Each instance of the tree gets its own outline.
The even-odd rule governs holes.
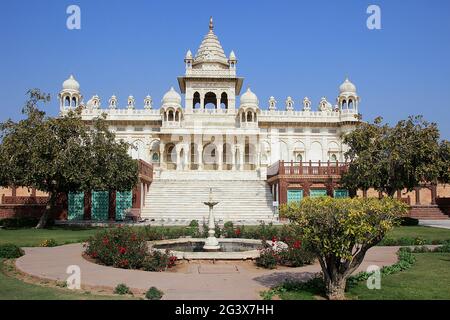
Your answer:
[[[0,172],[0,186],[23,186],[40,190],[48,193],[49,197],[45,212],[38,223],[37,228],[43,228],[55,207],[59,195],[74,191],[105,190],[129,190],[136,185],[138,177],[138,170],[137,163],[128,154],[129,144],[122,141],[116,141],[113,133],[108,130],[104,118],[95,119],[89,126],[81,120],[80,109],[61,117],[47,117],[44,112],[39,110],[38,103],[50,101],[49,95],[41,93],[38,89],[28,91],[29,99],[25,107],[22,111],[26,118],[17,122],[10,120],[0,124]]]
[[[362,262],[368,249],[380,242],[388,231],[398,223],[399,217],[406,213],[408,207],[400,201],[387,197],[380,200],[373,198],[366,199],[354,198],[335,199],[327,197],[312,198],[308,197],[299,202],[293,202],[280,207],[280,215],[289,219],[302,230],[302,236],[319,260],[323,274],[328,299],[343,299],[346,285],[347,278],[357,269]]]
[[[383,118],[377,117],[373,123],[362,123],[353,131],[343,136],[343,142],[350,147],[345,156],[350,160],[349,171],[342,176],[342,184],[349,189],[366,189],[373,188],[392,197],[396,191],[406,189],[410,191],[424,182],[435,183],[445,180],[445,172],[448,180],[449,158],[445,159],[445,154],[449,151],[448,142],[439,142],[439,131],[435,123],[429,123],[419,116],[400,121],[393,127],[381,123]]]

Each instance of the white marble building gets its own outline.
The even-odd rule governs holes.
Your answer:
[[[353,84],[347,78],[340,86],[335,105],[323,98],[317,102],[317,107],[306,97],[299,102],[288,96],[279,103],[273,96],[263,103],[249,87],[242,91],[244,79],[237,76],[237,57],[232,50],[227,57],[213,29],[212,18],[207,32],[195,56],[188,50],[184,59],[186,69],[184,76],[178,77],[179,91],[172,88],[164,95],[160,106],[154,106],[151,96],[144,97],[142,107],[138,106],[135,98],[129,95],[124,104],[114,95],[104,102],[96,95],[84,103],[78,82],[72,76],[63,83],[63,88],[59,95],[61,115],[74,107],[83,106],[82,118],[88,121],[105,112],[111,129],[116,132],[117,137],[133,144],[136,148],[129,150],[132,156],[154,164],[155,180],[147,194],[143,214],[162,194],[151,194],[166,181],[191,183],[193,189],[203,181],[203,188],[207,188],[206,181],[211,185],[220,181],[252,181],[262,183],[267,179],[267,167],[279,160],[312,163],[343,161],[344,148],[339,135],[353,129],[358,121],[357,117],[360,99]],[[224,214],[223,219],[239,220],[237,214]],[[265,196],[266,203],[271,202],[270,189]],[[154,218],[165,210],[148,214]],[[192,217],[194,213],[186,212],[181,215]],[[219,201],[222,193],[218,190]],[[201,211],[198,207],[192,211]]]

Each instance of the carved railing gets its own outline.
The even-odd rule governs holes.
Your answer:
[[[46,196],[10,196],[2,195],[2,199],[1,203],[4,204],[20,204],[24,205],[27,204],[34,204],[43,205],[47,203],[48,201],[48,197]]]
[[[138,167],[139,177],[147,182],[152,182],[153,178],[153,165],[148,163],[144,161],[139,159],[138,162]]]
[[[268,168],[267,173],[268,177],[279,175],[287,175],[310,176],[320,176],[341,175],[348,170],[348,163],[335,161],[335,162],[327,161],[329,162],[311,162],[313,161],[305,162],[296,162],[292,161],[290,162],[278,161],[272,165]]]

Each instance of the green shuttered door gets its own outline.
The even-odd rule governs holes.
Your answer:
[[[103,221],[108,220],[109,200],[109,192],[107,191],[92,191],[92,212],[91,214],[92,220],[96,220]]]
[[[126,191],[124,192],[116,192],[116,220],[124,220],[125,216],[126,210],[132,207],[132,192],[130,191]]]
[[[310,190],[310,197],[314,198],[315,197],[327,196],[327,190],[325,189],[312,189],[314,190]]]
[[[287,197],[288,203],[294,202],[298,202],[302,200],[303,196],[303,190],[288,190]]]
[[[74,192],[69,192],[68,197],[68,220],[82,220],[84,215],[84,193],[82,192],[78,193]]]

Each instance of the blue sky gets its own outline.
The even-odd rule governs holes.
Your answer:
[[[245,78],[244,89],[249,86],[258,96],[262,107],[266,108],[268,97],[274,95],[282,107],[288,94],[295,99],[295,108],[299,109],[304,96],[311,97],[315,109],[322,95],[334,104],[339,86],[347,74],[356,85],[361,98],[360,111],[366,121],[380,115],[392,123],[413,114],[423,114],[427,120],[438,122],[443,138],[450,139],[450,18],[450,0],[405,0],[373,1],[357,0],[328,1],[240,0],[212,1],[198,0],[194,1],[44,0],[4,0],[0,13],[0,121],[19,117],[27,89],[36,87],[52,94],[53,101],[45,108],[49,114],[56,115],[58,111],[57,95],[64,81],[72,72],[79,82],[86,102],[94,93],[100,95],[104,107],[111,95],[116,94],[123,106],[128,95],[133,94],[141,108],[145,95],[150,94],[157,105],[170,86],[177,87],[176,77],[184,73],[184,56],[188,48],[195,53],[208,28],[209,17],[213,14],[217,34],[227,55],[233,49],[238,59],[238,74]],[[66,25],[66,9],[71,3],[81,7],[81,30],[67,30]],[[372,3],[381,7],[382,30],[370,30],[366,28],[367,8]]]

